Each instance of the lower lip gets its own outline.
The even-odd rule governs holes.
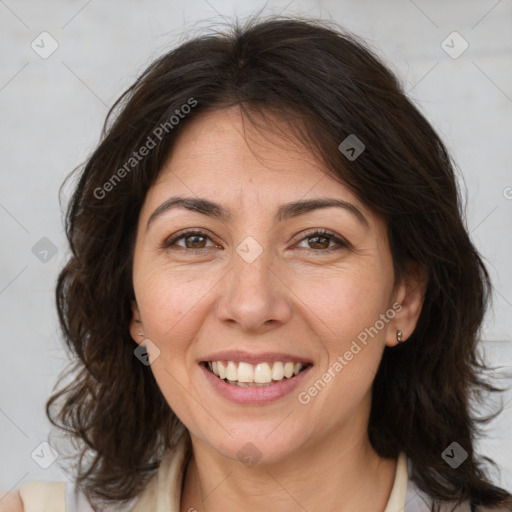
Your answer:
[[[289,394],[298,387],[312,367],[311,365],[292,378],[286,379],[269,386],[259,387],[243,387],[227,383],[216,376],[203,365],[205,364],[199,364],[206,378],[220,395],[229,400],[235,403],[242,404],[250,404],[254,405],[271,403]]]

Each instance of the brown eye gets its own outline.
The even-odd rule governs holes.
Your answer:
[[[205,246],[206,238],[208,238],[202,235],[189,235],[182,238],[185,240],[185,245],[186,247],[191,249],[202,248]]]
[[[164,242],[163,247],[169,249],[179,248],[193,250],[205,249],[216,246],[213,242],[207,246],[207,242],[212,239],[205,233],[200,231],[190,231],[176,235]],[[176,243],[183,241],[185,243]]]
[[[302,246],[306,249],[317,252],[331,252],[331,251],[350,247],[349,243],[343,240],[330,231],[318,230],[303,238],[299,243],[299,248],[302,243],[306,242],[308,246]],[[330,245],[332,241],[333,245]]]
[[[328,237],[324,236],[317,236],[313,237],[308,237],[310,247],[316,249],[326,249],[328,248],[330,244],[330,240]]]

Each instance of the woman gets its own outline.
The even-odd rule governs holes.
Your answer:
[[[487,272],[464,227],[453,169],[447,151],[430,125],[404,95],[396,79],[361,42],[326,23],[276,18],[188,41],[157,60],[117,102],[107,120],[103,140],[83,168],[68,211],[67,233],[73,254],[57,281],[57,305],[67,344],[76,355],[72,381],[51,397],[47,405],[48,418],[81,444],[76,487],[29,482],[19,489],[18,508],[25,511],[46,510],[41,493],[48,493],[48,502],[71,510],[147,510],[183,512],[232,510],[335,511],[512,510],[512,495],[490,483],[473,445],[479,420],[471,415],[470,401],[495,388],[484,381],[476,346],[490,285]]]

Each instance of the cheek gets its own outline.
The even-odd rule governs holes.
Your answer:
[[[212,291],[219,279],[214,272],[203,273],[197,272],[192,273],[188,270],[166,269],[153,264],[146,266],[147,271],[134,275],[134,283],[138,305],[147,336],[163,349],[170,348],[171,343],[174,350],[190,342],[200,325],[202,308],[208,301],[208,293]]]
[[[381,360],[387,328],[387,323],[383,324],[383,328],[375,329],[376,322],[382,323],[379,319],[388,309],[388,283],[380,280],[378,275],[374,274],[372,279],[368,279],[368,274],[353,273],[350,277],[346,274],[338,280],[331,281],[328,286],[315,285],[310,290],[309,304],[314,314],[309,314],[310,322],[314,322],[316,332],[324,334],[321,339],[327,356],[318,369],[320,384],[314,389],[305,389],[305,393],[320,394],[317,390],[325,387],[327,391],[319,399],[318,404],[324,403],[327,425],[339,416],[332,411],[342,411],[346,415],[352,414],[369,391]]]
[[[368,270],[346,269],[342,271],[332,273],[328,276],[317,276],[295,284],[296,294],[310,311],[308,316],[331,341],[337,349],[349,342],[365,329],[373,325],[380,315],[387,310],[391,286],[378,270]]]
[[[154,263],[147,266],[144,272],[134,275],[134,284],[139,308],[147,337],[158,346],[160,353],[151,365],[151,370],[160,389],[171,409],[190,427],[196,422],[197,412],[194,408],[196,402],[201,396],[193,390],[194,375],[196,363],[191,356],[190,348],[196,339],[204,318],[208,293],[219,279],[211,274],[200,276],[186,271],[159,267]],[[196,397],[192,401],[191,396]]]

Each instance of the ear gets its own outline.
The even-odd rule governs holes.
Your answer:
[[[419,264],[415,262],[411,262],[407,267],[406,273],[395,289],[393,304],[400,304],[400,308],[395,305],[392,307],[396,312],[395,317],[391,320],[386,339],[386,345],[391,347],[398,344],[397,331],[402,331],[402,342],[408,339],[414,331],[421,312],[424,300],[428,279],[426,270]]]
[[[136,300],[132,300],[131,305],[132,317],[130,321],[130,333],[133,340],[138,344],[142,343],[145,339],[143,327],[142,325],[140,313]]]

